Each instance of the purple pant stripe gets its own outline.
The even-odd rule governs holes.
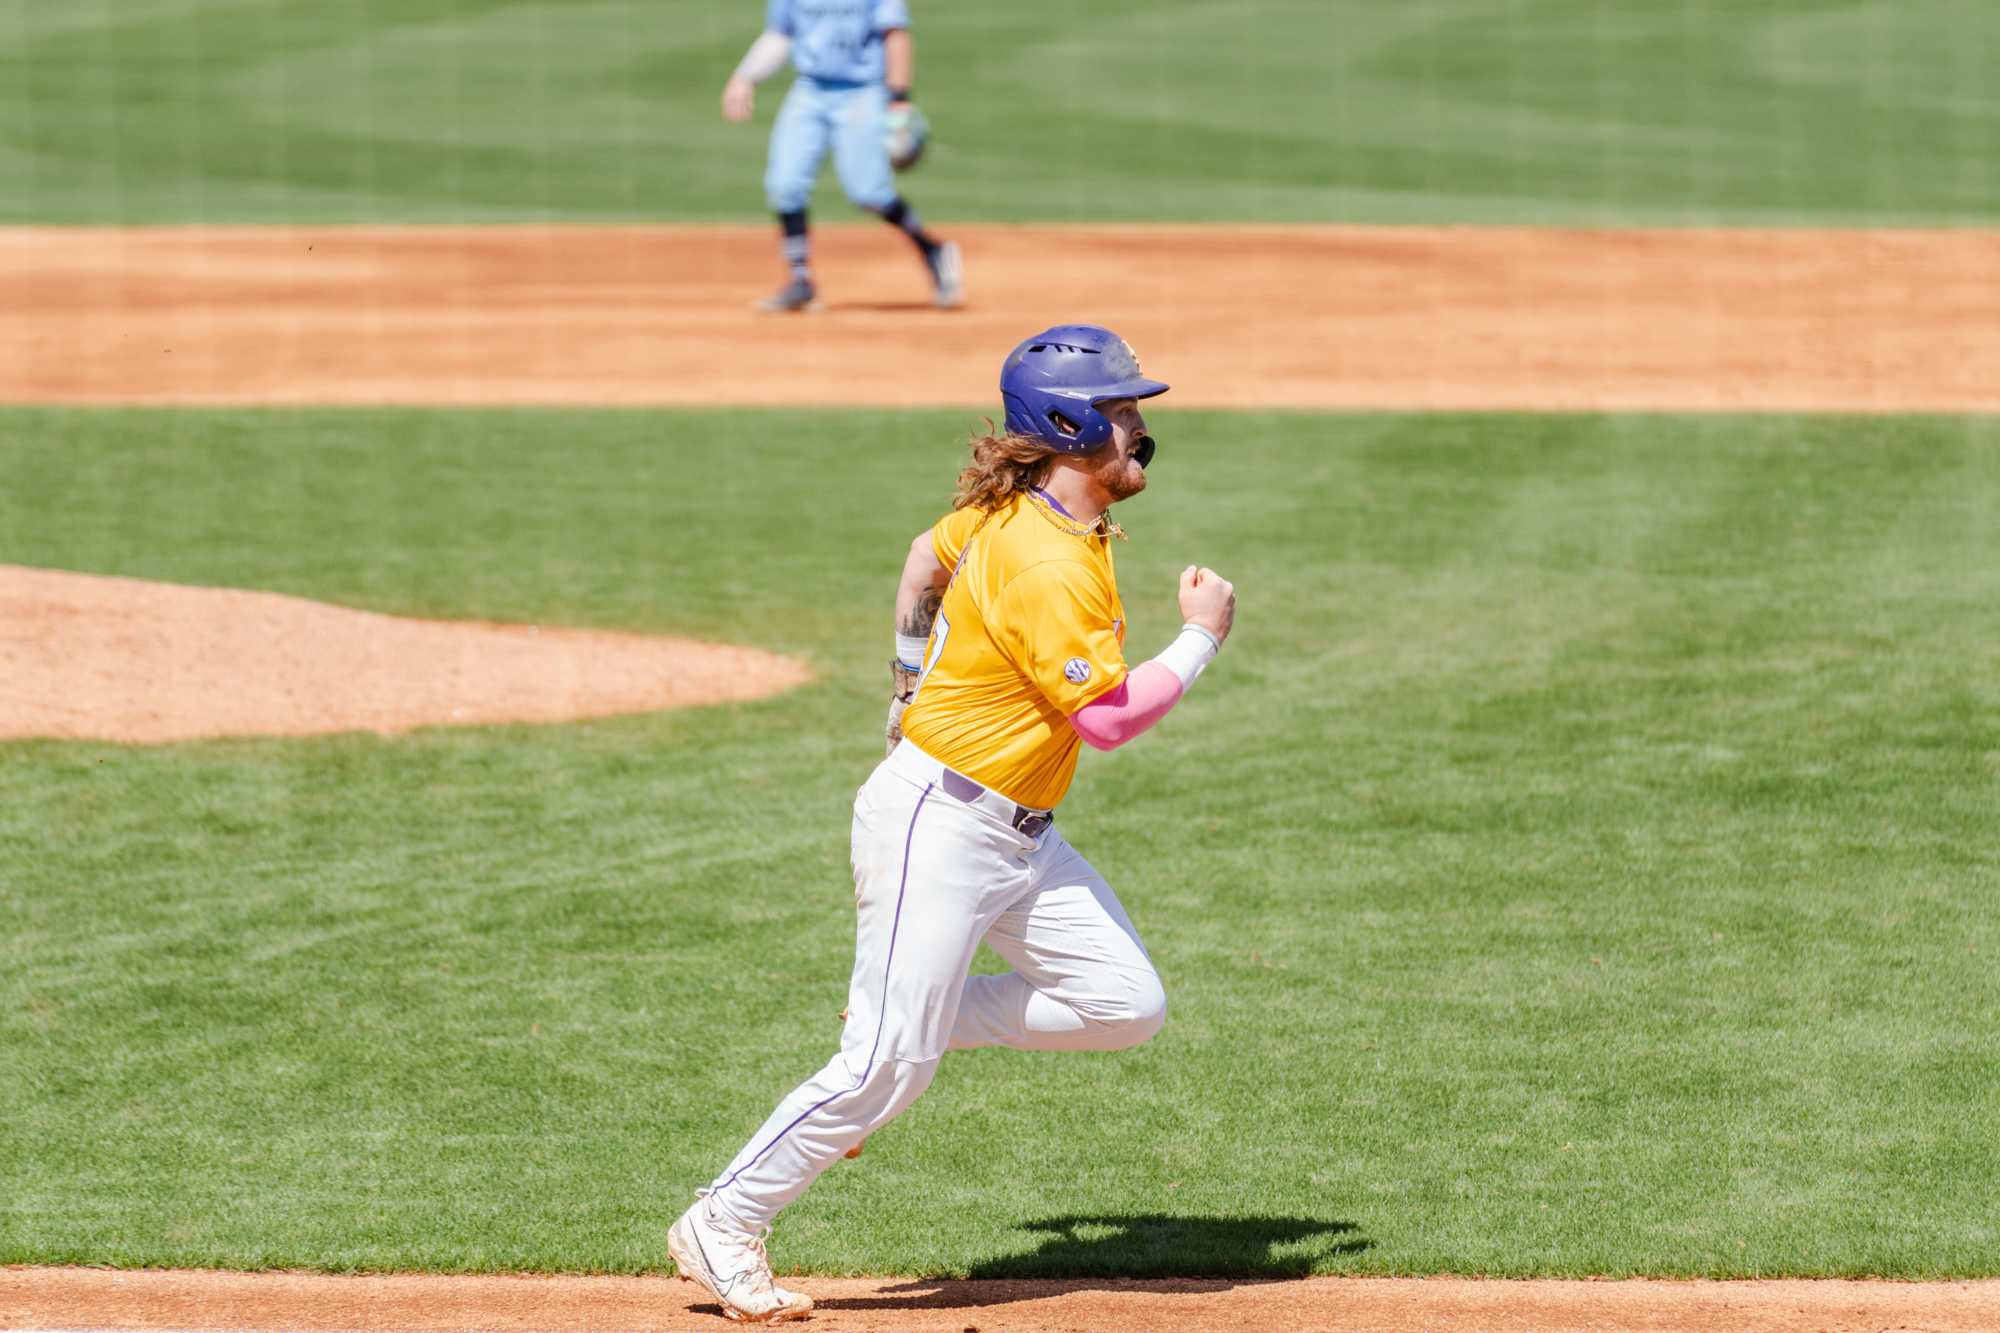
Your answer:
[[[807,1109],[781,1130],[747,1162],[713,1188],[719,1190],[727,1188],[746,1170],[755,1164],[803,1121],[834,1100],[857,1091],[866,1084],[873,1067],[886,1021],[888,980],[900,921],[900,912],[906,890],[910,856],[917,819],[935,784],[927,784],[913,811],[906,837],[897,901],[892,919],[892,932],[884,969],[883,994],[874,1041],[862,1075],[852,1087],[823,1099]]]

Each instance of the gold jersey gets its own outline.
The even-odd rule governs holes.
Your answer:
[[[944,517],[932,529],[933,550],[951,574],[927,646],[920,684],[902,719],[903,735],[944,765],[1024,806],[1053,808],[1072,781],[1081,743],[1067,717],[1125,680],[1124,621],[1108,539],[1100,530],[1069,518],[1044,492],[1013,496],[995,512],[961,508]]]

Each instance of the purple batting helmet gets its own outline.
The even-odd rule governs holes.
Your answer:
[[[1007,430],[1043,441],[1052,451],[1068,454],[1091,454],[1112,438],[1111,421],[1096,409],[1099,403],[1121,398],[1145,399],[1168,391],[1168,384],[1143,377],[1135,353],[1121,337],[1100,325],[1074,324],[1053,327],[1022,342],[1006,357],[1000,378]]]

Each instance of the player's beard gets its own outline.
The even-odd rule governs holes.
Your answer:
[[[1139,465],[1135,457],[1128,456],[1100,477],[1100,483],[1109,494],[1113,503],[1127,499],[1145,489],[1147,482],[1145,470]]]

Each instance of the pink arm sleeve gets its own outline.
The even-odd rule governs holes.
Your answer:
[[[1123,682],[1070,715],[1069,722],[1083,741],[1100,750],[1112,750],[1146,731],[1170,710],[1185,692],[1181,681],[1171,669],[1151,659],[1132,669]]]

